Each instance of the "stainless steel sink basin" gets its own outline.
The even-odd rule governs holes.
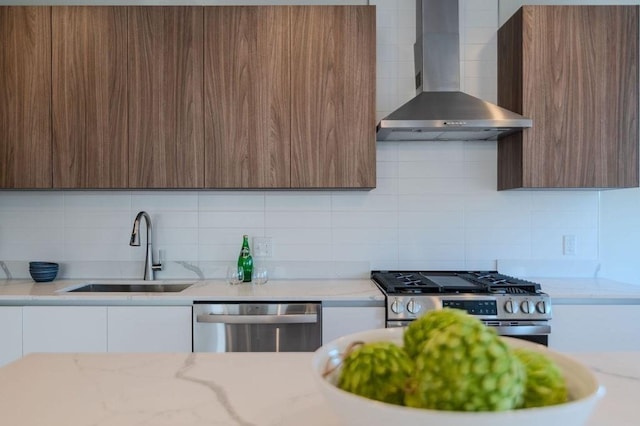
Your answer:
[[[83,292],[98,293],[127,292],[150,293],[174,293],[182,291],[194,284],[192,283],[146,283],[148,282],[132,283],[120,282],[118,283],[90,283],[66,290],[63,292]]]

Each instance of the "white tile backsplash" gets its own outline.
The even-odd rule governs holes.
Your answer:
[[[203,192],[199,194],[198,201],[198,211],[263,211],[265,207],[265,195],[260,192],[250,191],[245,193],[231,192],[233,193],[207,192]]]
[[[131,194],[127,192],[124,193],[108,191],[96,193],[84,191],[78,192],[67,192],[63,194],[64,205],[66,209],[81,211],[91,211],[97,213],[121,211],[128,212],[131,208]]]
[[[201,211],[199,214],[199,227],[204,228],[260,228],[265,226],[265,216],[263,212],[251,211],[225,211]]]
[[[141,278],[146,237],[143,231],[141,248],[128,246],[133,219],[139,210],[149,211],[154,227],[154,247],[167,266],[159,278],[222,277],[227,264],[236,262],[243,234],[272,237],[273,257],[256,260],[269,265],[273,277],[367,277],[370,269],[493,269],[498,259],[552,260],[556,262],[597,259],[599,255],[599,219],[600,197],[597,192],[496,191],[496,142],[377,142],[377,189],[366,191],[0,191],[0,259],[25,276],[27,260],[52,260],[62,262],[61,276],[83,278]],[[415,33],[415,0],[371,0],[377,7],[377,114],[378,120],[414,96],[413,44]],[[461,0],[461,49],[462,89],[492,102],[496,97],[496,34],[498,18],[498,0]],[[577,255],[568,257],[562,254],[562,235],[575,234],[578,242]]]
[[[265,211],[281,211],[285,212],[298,211],[330,211],[331,207],[331,198],[330,193],[326,192],[309,193],[309,192],[294,191],[292,192],[286,192],[267,194],[265,198]]]
[[[154,211],[192,211],[198,209],[198,193],[191,191],[187,192],[165,191],[155,191],[153,192],[133,192],[131,198],[131,208],[137,211],[141,210]]]
[[[265,231],[265,236],[271,237],[275,249],[281,245],[290,245],[303,244],[311,242],[315,244],[324,245],[332,244],[332,232],[330,232],[325,228],[312,228],[308,227],[294,228],[284,228],[280,227],[276,228],[271,228],[267,227]]]
[[[270,228],[331,228],[331,213],[328,211],[313,211],[309,212],[305,211],[291,211],[273,212],[269,211],[264,214],[265,220],[265,227]]]

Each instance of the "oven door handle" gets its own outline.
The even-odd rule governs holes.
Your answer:
[[[317,313],[311,314],[296,314],[274,315],[239,315],[217,314],[201,314],[197,315],[196,320],[199,323],[213,323],[236,324],[291,324],[318,323],[318,318]]]
[[[511,336],[536,335],[546,335],[550,334],[551,330],[550,325],[513,325],[509,326],[489,326],[492,328],[500,335]]]

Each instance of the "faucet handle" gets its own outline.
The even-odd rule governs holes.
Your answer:
[[[158,262],[156,263],[152,263],[151,267],[153,271],[159,271],[163,270],[163,262],[165,255],[165,250],[159,248],[158,253]]]

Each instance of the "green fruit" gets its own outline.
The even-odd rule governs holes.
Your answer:
[[[520,360],[525,367],[527,376],[523,402],[521,408],[539,407],[564,403],[568,401],[568,393],[566,383],[561,371],[555,362],[542,353],[536,352],[522,348],[514,349],[514,353]]]
[[[413,407],[457,411],[500,411],[514,409],[522,402],[525,385],[525,371],[524,367],[508,345],[491,329],[469,315],[469,318],[450,324],[443,328],[430,332],[429,340],[423,344],[420,352],[414,360],[415,370],[405,397],[405,404]]]
[[[343,367],[338,380],[338,387],[346,391],[368,398],[393,404],[402,405],[406,386],[406,382],[413,368],[413,364],[402,348],[390,342],[373,342],[364,344],[346,355],[343,361]]]
[[[407,327],[403,335],[404,349],[413,360],[421,351],[422,346],[427,342],[432,334],[450,325],[454,324],[467,322],[475,324],[479,326],[483,325],[479,320],[469,315],[464,310],[445,308],[441,310],[430,311],[422,316],[411,322]]]

